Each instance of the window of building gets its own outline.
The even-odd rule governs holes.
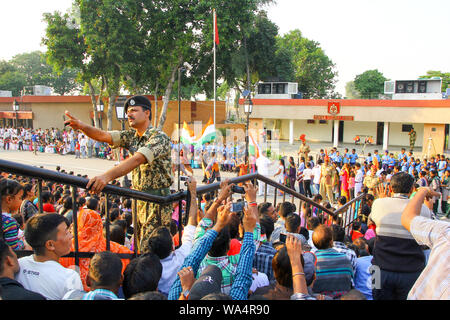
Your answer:
[[[319,124],[327,124],[327,120],[319,120]]]
[[[413,127],[412,125],[408,124],[403,124],[402,127],[402,132],[410,132]]]
[[[311,119],[308,119],[307,122],[307,124],[315,124],[315,120]]]

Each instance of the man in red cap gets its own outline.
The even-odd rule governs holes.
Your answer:
[[[302,134],[299,139],[303,142],[302,143],[299,149],[298,154],[299,156],[304,158],[306,162],[308,159],[308,155],[310,151],[310,147],[307,145],[306,144],[305,134]]]
[[[129,125],[133,129],[120,131],[103,131],[82,122],[74,117],[67,110],[65,113],[69,120],[65,121],[65,125],[69,125],[75,130],[80,130],[94,140],[107,143],[114,148],[120,147],[128,150],[132,156],[113,168],[98,176],[91,178],[86,186],[91,192],[98,193],[111,181],[132,172],[132,189],[145,192],[155,195],[166,196],[170,194],[170,187],[173,183],[172,172],[170,139],[164,132],[151,126],[151,102],[144,96],[132,96],[125,101],[125,109]],[[137,226],[136,224],[138,238],[136,244],[140,250],[142,243],[153,230],[160,226],[170,227],[171,223],[172,205],[161,205],[137,200]]]

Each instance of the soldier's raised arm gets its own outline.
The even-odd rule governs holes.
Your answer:
[[[100,142],[105,142],[111,145],[113,144],[113,142],[111,134],[105,131],[96,128],[85,123],[78,119],[72,116],[66,109],[65,114],[69,119],[64,122],[64,125],[72,127],[75,130],[80,130],[85,133],[89,137]]]

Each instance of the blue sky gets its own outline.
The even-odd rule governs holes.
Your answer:
[[[450,71],[450,0],[337,0],[277,0],[275,4],[265,8],[270,19],[279,26],[279,33],[283,34],[294,29],[300,29],[305,37],[317,41],[335,64],[338,75],[337,91],[345,95],[345,83],[354,79],[356,75],[371,69],[378,69],[389,79],[414,79],[430,70]],[[70,7],[72,0],[6,0],[1,3],[0,18],[0,27],[2,31],[2,45],[0,49],[0,59],[9,59],[16,54],[36,50],[45,50],[39,45],[44,34],[45,25],[42,21],[42,13],[58,10],[64,12]]]

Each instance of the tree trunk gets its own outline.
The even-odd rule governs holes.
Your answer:
[[[169,82],[165,91],[165,94],[163,98],[163,106],[161,112],[160,118],[159,119],[159,123],[157,128],[161,131],[163,127],[166,119],[167,110],[168,108],[168,104],[170,100],[170,96],[172,91],[178,69],[182,61],[182,57],[180,57],[178,64],[173,68]]]
[[[154,96],[155,103],[155,107],[154,122],[154,127],[158,126],[157,125],[158,106],[157,100],[159,85],[159,80],[156,80],[156,84]]]
[[[94,125],[96,128],[100,128],[99,124],[97,122],[98,117],[97,110],[97,105],[95,95],[95,91],[94,86],[93,86],[91,81],[88,81],[87,84],[88,84],[91,100],[92,105],[93,107]]]
[[[110,131],[112,130],[112,119],[113,109],[115,109],[115,103],[117,94],[114,92],[109,95],[108,107],[107,116],[107,130]]]

